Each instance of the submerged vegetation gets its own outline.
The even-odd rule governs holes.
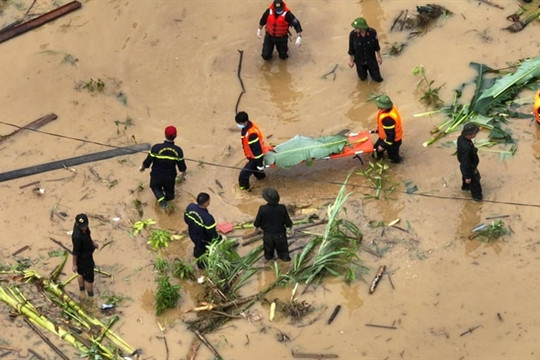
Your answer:
[[[256,265],[262,257],[262,246],[256,246],[245,257],[238,254],[233,239],[212,243],[203,259],[206,269],[206,276],[199,279],[203,286],[203,290],[198,298],[200,306],[190,311],[198,312],[197,320],[187,321],[190,329],[202,334],[210,332],[220,327],[228,321],[241,315],[246,315],[249,308],[276,287],[294,286],[295,290],[300,285],[307,287],[318,284],[327,276],[342,277],[346,283],[350,283],[363,276],[367,269],[362,263],[358,255],[362,239],[362,234],[356,225],[350,221],[340,218],[341,212],[345,210],[345,204],[350,194],[345,193],[346,180],[333,203],[328,205],[327,212],[328,221],[323,234],[315,235],[302,247],[302,251],[293,255],[290,269],[283,271],[276,261],[273,265],[275,280],[258,293],[246,296],[240,291],[259,269]],[[287,308],[298,316],[312,311],[311,306],[301,302],[297,302],[293,295]]]
[[[413,75],[418,76],[421,78],[416,85],[417,89],[420,89],[424,90],[424,93],[420,99],[422,101],[429,106],[433,106],[438,109],[444,102],[440,99],[439,94],[440,89],[445,85],[443,84],[437,87],[434,87],[434,80],[428,80],[425,70],[424,65],[419,65],[421,66],[416,66],[413,70]]]
[[[460,103],[464,88],[468,84],[463,84],[460,89],[455,90],[453,104],[443,106],[437,111],[415,115],[420,116],[430,115],[439,112],[445,115],[445,119],[430,131],[434,135],[422,145],[428,146],[450,133],[460,130],[463,124],[467,122],[472,122],[484,129],[489,130],[489,143],[484,146],[492,146],[498,144],[512,144],[514,141],[509,130],[503,128],[510,118],[527,118],[531,115],[517,112],[513,101],[518,93],[523,89],[539,81],[540,77],[540,55],[534,59],[520,61],[515,65],[515,69],[512,73],[507,69],[498,70],[492,69],[483,64],[471,63],[470,66],[477,70],[477,75],[473,83],[476,87],[474,95],[468,104]],[[507,151],[513,153],[515,147]],[[494,77],[487,76],[492,73]]]

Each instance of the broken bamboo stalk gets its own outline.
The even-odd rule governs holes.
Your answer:
[[[33,19],[6,30],[0,31],[0,43],[38,27],[46,23],[64,15],[75,10],[79,9],[82,5],[79,1],[73,1],[69,3],[35,18]]]
[[[386,267],[385,265],[381,265],[379,268],[377,273],[370,286],[369,290],[369,294],[373,294],[376,288],[386,269]]]
[[[20,127],[16,130],[9,134],[5,135],[0,135],[0,143],[24,130],[36,130],[52,121],[56,120],[57,119],[57,115],[53,113],[46,115],[37,119],[22,127]]]

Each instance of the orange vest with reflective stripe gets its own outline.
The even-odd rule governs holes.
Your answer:
[[[540,90],[538,90],[534,100],[534,114],[537,122],[540,126]]]
[[[390,111],[383,110],[379,110],[377,115],[378,135],[381,140],[386,140],[386,135],[382,120],[387,117],[392,118],[395,122],[395,141],[402,140],[403,133],[402,126],[402,121],[400,116],[395,106],[394,105]]]
[[[251,159],[256,159],[262,157],[267,150],[266,149],[264,143],[264,138],[262,133],[255,123],[251,122],[251,126],[241,138],[243,146],[244,153],[246,158]],[[251,134],[256,134],[258,138],[253,141],[259,141],[262,151],[261,155],[255,156],[252,152],[250,146],[249,138]]]
[[[270,11],[267,20],[266,24],[266,28],[269,34],[274,37],[282,37],[288,34],[289,23],[285,20],[285,16],[289,10],[283,2],[284,8],[283,13],[275,17],[275,10],[273,4],[270,7]]]

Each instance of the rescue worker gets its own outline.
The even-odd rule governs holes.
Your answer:
[[[278,191],[272,188],[265,188],[262,193],[262,197],[267,201],[267,204],[260,206],[255,220],[254,225],[257,230],[262,229],[263,233],[263,237],[264,257],[266,261],[274,260],[275,254],[283,261],[287,262],[291,260],[289,253],[287,236],[286,232],[286,228],[291,229],[293,225],[286,208],[283,204],[279,204],[280,197]]]
[[[264,143],[264,137],[262,133],[255,123],[251,122],[247,113],[241,110],[235,117],[236,124],[241,130],[241,140],[243,149],[247,162],[239,175],[239,186],[241,190],[250,191],[250,182],[249,180],[252,174],[259,180],[263,180],[266,176],[264,172],[264,152],[266,151]]]
[[[184,179],[187,168],[186,166],[182,149],[173,143],[177,135],[177,129],[173,126],[167,126],[165,129],[165,139],[163,143],[153,145],[146,158],[143,162],[139,170],[143,172],[152,165],[152,169],[150,175],[150,187],[156,198],[160,207],[167,208],[168,202],[175,198],[175,186],[177,173],[176,168],[181,172],[180,181]]]
[[[222,239],[216,230],[216,223],[214,217],[209,213],[208,208],[210,204],[210,195],[204,192],[198,194],[196,200],[197,204],[190,203],[187,207],[184,213],[184,220],[188,227],[188,234],[194,245],[193,255],[197,260],[197,265],[199,269],[204,269],[204,263],[199,259],[206,251],[209,244],[213,241]]]
[[[289,27],[293,26],[297,34],[295,45],[300,46],[302,42],[302,28],[299,21],[288,8],[286,4],[281,0],[274,0],[272,4],[264,12],[259,22],[259,27],[257,31],[257,36],[260,40],[262,34],[262,30],[266,25],[266,31],[263,44],[262,53],[263,60],[268,60],[272,59],[274,47],[276,48],[280,59],[284,60],[288,58],[288,47]]]
[[[77,275],[79,289],[82,293],[86,289],[88,297],[94,297],[94,291],[93,284],[94,282],[94,273],[95,263],[93,257],[94,250],[99,248],[99,244],[91,239],[91,232],[88,225],[88,218],[86,214],[81,213],[76,216],[72,234],[73,253],[72,269]]]
[[[377,133],[379,137],[374,147],[374,157],[378,158],[383,156],[386,151],[389,159],[394,163],[399,163],[403,160],[399,153],[400,147],[402,143],[403,132],[401,116],[389,97],[386,95],[381,95],[375,99],[375,103],[379,109],[377,115],[377,129],[371,132]]]
[[[351,25],[353,28],[349,35],[349,44],[348,53],[350,57],[349,62],[349,67],[352,68],[356,65],[357,74],[360,80],[364,81],[367,79],[368,73],[374,81],[382,83],[383,79],[381,76],[379,67],[382,63],[382,58],[380,52],[380,47],[376,30],[370,28],[364,18],[356,18]]]
[[[461,189],[464,191],[471,191],[473,200],[479,202],[483,200],[482,189],[480,182],[481,177],[477,168],[479,163],[478,151],[473,142],[472,139],[474,139],[479,131],[479,127],[472,123],[468,123],[464,125],[461,135],[457,138],[457,158],[460,164],[460,170],[462,174],[462,185]]]
[[[540,126],[540,89],[539,89],[536,94],[534,101],[534,113],[536,120],[537,124],[539,124]]]

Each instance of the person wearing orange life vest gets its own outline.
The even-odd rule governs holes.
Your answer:
[[[374,157],[378,157],[383,156],[386,151],[390,160],[394,163],[400,163],[402,160],[399,151],[402,141],[403,133],[401,117],[397,109],[393,104],[390,98],[386,95],[381,95],[374,100],[379,110],[377,114],[377,130],[373,131],[378,134],[379,138],[375,144],[374,149]]]
[[[534,113],[536,120],[536,121],[540,126],[540,89],[539,89],[536,94],[534,101]]]
[[[259,27],[257,31],[257,36],[260,40],[263,27],[266,27],[266,33],[264,39],[261,57],[265,60],[272,59],[274,47],[276,48],[280,59],[284,60],[288,58],[288,43],[289,27],[293,26],[297,34],[295,45],[300,46],[302,42],[302,28],[299,21],[288,8],[286,4],[281,0],[274,0],[263,14],[259,22]]]
[[[250,121],[247,113],[241,110],[235,117],[236,124],[241,130],[241,138],[244,154],[247,160],[247,162],[239,175],[239,186],[241,190],[250,191],[250,184],[249,180],[252,174],[259,180],[263,180],[266,176],[264,172],[264,153],[265,149],[264,142],[264,137],[257,125]]]

